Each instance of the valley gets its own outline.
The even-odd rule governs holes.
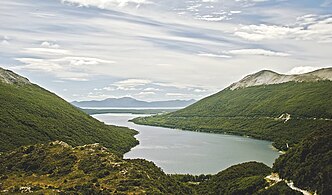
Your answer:
[[[25,194],[68,195],[332,195],[332,0],[169,0],[0,0],[0,194],[11,195]]]
[[[98,114],[92,117],[53,94],[11,71],[0,69],[1,105],[0,134],[1,132],[0,177],[0,190],[4,193],[22,193],[26,192],[59,194],[72,192],[95,194],[269,194],[299,194],[301,190],[306,193],[328,194],[332,190],[330,184],[331,172],[331,109],[330,105],[331,81],[327,80],[304,81],[298,82],[294,81],[278,84],[253,86],[232,90],[227,88],[190,106],[173,112],[149,116],[145,115],[132,119],[136,115],[130,114]],[[270,142],[248,138],[247,136],[272,141],[277,148],[287,152],[279,156],[278,151],[273,151]],[[277,174],[284,180],[273,185],[269,175]],[[148,125],[143,127],[130,122]],[[152,125],[172,128],[151,127]],[[210,133],[191,132],[189,131],[201,131]],[[241,135],[241,137],[227,134]]]

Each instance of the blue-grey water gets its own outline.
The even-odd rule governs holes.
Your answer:
[[[135,136],[141,143],[135,147],[129,152],[124,155],[124,158],[130,159],[139,158],[145,159],[153,162],[167,173],[211,174],[214,174],[231,166],[240,163],[250,161],[254,161],[263,162],[271,167],[275,159],[279,156],[279,152],[273,149],[270,142],[238,136],[219,134],[204,133],[178,130],[167,128],[138,125],[127,121],[141,115],[125,114],[100,114],[93,116],[97,119],[106,123],[121,126],[125,126],[139,131],[139,135]]]

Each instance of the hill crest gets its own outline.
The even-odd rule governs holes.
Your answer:
[[[322,80],[332,80],[332,68],[324,68],[322,69],[316,70],[308,73],[300,74],[295,74],[291,75],[281,74],[268,70],[263,70],[253,74],[251,74],[245,77],[239,81],[230,85],[228,88],[232,90],[254,86],[265,85],[278,84],[292,81],[297,82],[312,82]]]

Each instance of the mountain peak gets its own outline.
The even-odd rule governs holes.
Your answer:
[[[26,78],[19,75],[9,70],[4,69],[0,67],[0,82],[6,83],[9,84],[31,84],[30,81]]]
[[[325,68],[317,70],[316,70],[312,72],[301,74],[288,75],[282,74],[277,73],[270,70],[262,70],[256,73],[248,75],[239,81],[229,86],[229,89],[233,90],[241,88],[247,88],[245,87],[264,85],[278,84],[292,81],[299,82],[310,82],[322,80],[332,80],[332,68]]]

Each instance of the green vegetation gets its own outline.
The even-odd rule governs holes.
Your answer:
[[[296,83],[292,82],[274,85],[250,87],[236,90],[226,89],[191,106],[173,113],[134,119],[136,123],[217,133],[228,133],[251,136],[274,141],[277,148],[286,149],[286,143],[293,147],[277,159],[272,169],[261,163],[249,162],[233,166],[215,175],[167,175],[152,163],[145,160],[125,160],[120,156],[138,143],[133,136],[138,132],[125,128],[105,125],[51,93],[31,83],[27,79],[0,68],[0,153],[0,179],[0,193],[33,192],[37,194],[192,194],[279,194],[296,195],[301,193],[290,189],[284,181],[273,183],[266,176],[271,174],[272,170],[285,179],[294,181],[295,186],[324,195],[332,192],[332,106],[332,81],[325,81]]]
[[[194,194],[194,191],[180,182],[167,175],[152,163],[145,160],[123,160],[98,144],[79,146],[74,148],[63,142],[56,141],[48,144],[41,144],[21,147],[13,151],[0,155],[0,192],[23,192],[26,190],[44,194],[54,193],[67,194],[170,194]]]
[[[159,168],[152,163],[145,160],[138,159],[134,160],[125,160],[109,151],[108,149],[98,144],[94,144],[72,147],[64,142],[59,141],[55,141],[47,144],[40,144],[24,146],[10,152],[6,152],[0,155],[0,192],[14,193],[25,192],[33,192],[37,194],[150,194],[227,194],[271,194],[279,192],[285,192],[285,194],[297,194],[286,186],[280,183],[272,186],[266,181],[265,177],[271,173],[271,168],[261,163],[251,162],[235,165],[215,175],[167,175]],[[268,190],[264,189],[269,186]]]
[[[56,140],[61,140],[75,146],[91,143],[100,143],[116,153],[121,155],[130,150],[130,148],[139,143],[133,136],[138,132],[126,128],[106,125],[102,123],[71,105],[54,94],[26,81],[21,77],[24,82],[19,82],[7,83],[0,81],[0,152],[11,150],[23,145],[39,143],[44,143]],[[7,71],[12,74],[14,73]]]
[[[302,195],[302,193],[298,191],[293,190],[283,181],[281,182],[279,182],[266,189],[259,191],[258,195]]]
[[[275,162],[273,168],[275,172],[278,172],[281,177],[289,180],[293,180],[295,185],[303,189],[314,192],[316,189],[318,194],[327,195],[332,192],[332,128],[321,131],[318,131],[311,134],[307,137],[300,143],[294,147],[289,150],[286,154],[280,156]]]
[[[140,114],[156,114],[173,112],[179,109],[84,109],[78,108],[80,109],[86,113],[90,115],[97,114],[117,113],[123,113]]]
[[[268,186],[268,184],[264,178],[271,173],[271,168],[261,163],[253,162],[245,163],[233,166],[212,176],[211,179],[204,181],[197,186],[197,193],[200,194],[245,194],[253,194],[261,189]]]
[[[300,142],[304,137],[315,130],[328,129],[332,127],[332,90],[332,81],[319,81],[317,82],[303,82],[301,83],[291,82],[280,84],[249,87],[235,90],[226,89],[218,93],[208,97],[186,108],[172,113],[148,117],[140,117],[132,120],[136,123],[139,124],[177,128],[187,130],[217,133],[226,133],[250,136],[261,139],[269,140],[274,142],[274,146],[282,150],[287,150],[287,144],[290,146]],[[286,120],[286,114],[290,114],[290,120]]]

